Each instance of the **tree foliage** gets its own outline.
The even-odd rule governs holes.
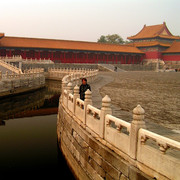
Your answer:
[[[98,40],[97,42],[102,43],[119,44],[124,44],[127,42],[125,41],[124,41],[122,37],[117,34],[112,34],[111,36],[110,34],[106,36],[102,35],[101,36]]]

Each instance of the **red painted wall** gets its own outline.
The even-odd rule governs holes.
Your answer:
[[[169,54],[167,55],[163,55],[162,57],[164,61],[180,61],[180,54],[172,54],[174,55]]]
[[[109,54],[103,53],[98,53],[90,52],[92,53],[82,52],[66,52],[60,51],[34,50],[15,50],[7,49],[9,50],[3,49],[1,49],[0,52],[0,56],[6,56],[11,57],[15,55],[21,55],[23,59],[51,59],[52,61],[64,63],[89,63],[93,64],[94,63],[103,63],[122,64],[139,64],[142,60],[144,56],[143,54],[113,54],[107,53]]]
[[[148,47],[144,48],[138,48],[145,53],[145,59],[162,59],[162,56],[160,47]]]
[[[157,52],[145,52],[145,59],[161,59],[162,57],[162,56],[161,52],[155,51]]]

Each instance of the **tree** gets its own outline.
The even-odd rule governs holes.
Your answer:
[[[97,42],[102,43],[118,44],[124,44],[125,42],[122,37],[117,34],[114,34],[110,35],[110,34],[106,36],[102,35],[101,36],[98,40]]]
[[[100,40],[99,38],[97,42],[103,43],[107,43],[106,36],[102,35],[101,34]]]

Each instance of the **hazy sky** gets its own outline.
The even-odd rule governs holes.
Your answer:
[[[117,33],[125,39],[128,36],[134,35],[140,31],[144,25],[144,24],[149,25],[161,24],[165,21],[172,34],[176,35],[180,35],[180,0],[0,0],[0,32],[4,32],[8,36],[32,37],[73,40],[96,41],[102,35],[112,34]]]

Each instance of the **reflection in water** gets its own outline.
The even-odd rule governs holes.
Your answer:
[[[61,92],[61,82],[59,81],[47,81],[46,84],[46,88],[41,89],[34,92],[32,92],[25,94],[10,97],[6,98],[0,100],[0,125],[4,125],[4,120],[16,118],[27,117],[44,115],[55,114],[57,113],[57,109],[59,101],[59,97]]]
[[[0,177],[21,177],[26,180],[28,176],[37,177],[41,177],[41,178],[49,176],[53,177],[63,177],[66,179],[74,179],[66,164],[61,153],[57,147],[57,136],[56,131],[57,113],[57,109],[59,101],[59,96],[61,92],[61,82],[55,81],[47,81],[46,88],[41,89],[37,91],[8,98],[0,99],[0,168]]]

